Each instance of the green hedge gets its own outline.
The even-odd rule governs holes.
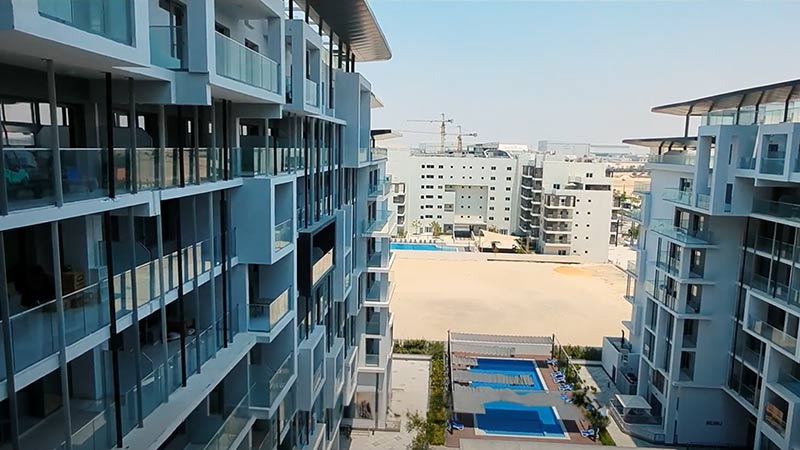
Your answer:
[[[601,444],[605,446],[616,446],[616,443],[606,429],[602,429],[600,432],[599,437]]]
[[[570,356],[570,358],[587,360],[596,361],[600,361],[601,357],[602,349],[599,347],[584,346],[564,345],[563,348],[566,353]]]
[[[426,348],[431,357],[430,383],[429,392],[429,405],[427,415],[429,442],[433,445],[444,445],[445,439],[446,420],[448,419],[448,407],[446,398],[444,348],[444,344],[440,342],[428,342]]]

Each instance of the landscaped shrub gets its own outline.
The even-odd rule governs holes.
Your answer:
[[[598,347],[585,346],[563,345],[563,350],[568,354],[570,358],[597,361],[601,360],[602,353],[602,349]]]

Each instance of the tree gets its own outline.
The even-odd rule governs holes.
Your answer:
[[[639,225],[634,224],[633,223],[628,231],[628,235],[632,241],[633,240],[638,239],[639,233]]]
[[[413,234],[419,234],[419,230],[421,226],[421,222],[419,220],[416,220],[412,221],[411,225],[414,231]]]
[[[436,221],[433,221],[431,224],[432,231],[434,236],[438,236],[443,233],[442,232],[442,228],[440,224]]]
[[[430,442],[428,434],[428,425],[427,420],[415,412],[412,414],[407,412],[407,422],[406,426],[409,433],[413,433],[412,441],[408,444],[407,449],[410,450],[430,450]]]

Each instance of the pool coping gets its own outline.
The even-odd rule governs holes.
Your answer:
[[[556,419],[561,429],[562,434],[559,436],[545,434],[541,436],[528,434],[515,434],[493,433],[487,432],[478,427],[477,415],[473,413],[473,421],[474,425],[473,430],[475,436],[500,437],[523,439],[549,439],[570,441],[572,440],[556,408],[552,406],[541,405],[540,408],[550,408],[553,412]]]
[[[476,356],[476,359],[484,359],[507,360],[520,360],[529,361],[533,364],[534,370],[538,378],[539,384],[541,385],[541,389],[531,389],[531,391],[548,393],[550,390],[547,385],[544,378],[542,373],[537,363],[536,359],[529,358],[525,358],[494,356]],[[496,390],[498,388],[489,387]],[[514,388],[507,388],[510,389]]]

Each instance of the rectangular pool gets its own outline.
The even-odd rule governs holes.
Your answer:
[[[472,382],[472,385],[478,387],[482,386],[500,389],[510,389],[522,391],[542,391],[546,390],[538,371],[535,361],[524,359],[481,358],[477,358],[478,365],[470,368],[470,371],[482,373],[493,373],[507,375],[530,375],[533,381],[533,385],[514,385],[498,383],[480,382]]]
[[[389,247],[393,250],[413,250],[436,251],[448,251],[453,252],[459,250],[455,247],[433,244],[402,243],[391,243]]]
[[[567,439],[565,430],[553,406],[528,406],[510,402],[498,401],[484,404],[485,414],[475,414],[475,420],[476,428],[490,435],[501,435],[539,437],[562,439]]]

